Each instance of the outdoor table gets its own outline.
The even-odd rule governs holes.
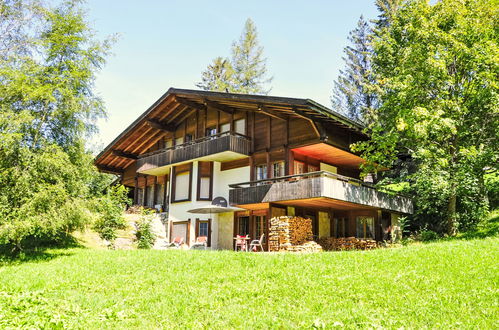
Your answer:
[[[232,239],[237,240],[245,240],[245,251],[248,252],[248,242],[251,238],[247,236],[245,237],[235,237]],[[234,250],[237,250],[237,246],[235,244],[234,246]]]

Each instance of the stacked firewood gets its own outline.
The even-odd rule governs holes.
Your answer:
[[[321,245],[320,245],[314,241],[309,241],[299,245],[292,245],[287,247],[285,251],[292,252],[320,252],[323,250],[322,249]]]
[[[280,216],[270,219],[269,242],[269,247],[270,251],[310,252],[315,252],[323,250],[318,244],[312,241],[312,220],[299,217]]]
[[[318,242],[322,247],[326,251],[354,250],[356,249],[363,250],[368,250],[373,249],[377,247],[377,243],[375,240],[367,239],[359,239],[354,237],[340,238],[326,237],[318,238]]]

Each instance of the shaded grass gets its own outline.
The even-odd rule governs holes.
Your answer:
[[[202,327],[225,328],[229,327],[244,328],[332,327],[336,326],[357,327],[417,328],[425,327],[468,328],[495,328],[498,322],[499,238],[488,238],[481,240],[461,240],[416,245],[393,249],[312,254],[250,254],[225,251],[114,251],[75,249],[50,251],[53,255],[72,254],[42,262],[7,263],[0,267],[0,327],[137,328]]]

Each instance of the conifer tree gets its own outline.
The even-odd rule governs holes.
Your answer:
[[[234,80],[235,88],[239,93],[256,94],[267,94],[270,90],[266,88],[266,84],[270,83],[273,79],[267,77],[266,58],[263,57],[263,47],[259,45],[256,28],[252,20],[248,18],[245,24],[243,32],[238,42],[234,42],[232,46],[232,65],[234,69]]]
[[[377,103],[375,94],[369,90],[368,86],[372,82],[373,78],[371,70],[371,63],[372,49],[370,43],[370,39],[372,34],[372,30],[368,22],[361,16],[355,29],[351,31],[348,39],[351,44],[344,49],[345,56],[343,57],[346,67],[340,73],[334,84],[332,100],[333,109],[356,121],[363,122],[368,121],[368,113]]]
[[[263,47],[259,45],[256,28],[252,20],[248,19],[239,40],[234,42],[232,46],[232,52],[230,60],[222,57],[217,57],[213,61],[202,74],[202,81],[195,85],[203,90],[222,91],[249,94],[266,94],[271,90],[266,87],[273,79],[267,77],[266,58],[263,57]]]
[[[226,92],[226,91],[233,92],[233,85],[232,81],[233,77],[233,70],[232,66],[230,62],[227,58],[218,57],[213,60],[212,64],[209,64],[206,70],[202,72],[202,81],[196,84],[197,87],[206,90]]]

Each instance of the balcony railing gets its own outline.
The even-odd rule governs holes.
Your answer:
[[[141,155],[137,161],[137,172],[142,172],[173,164],[182,162],[223,152],[229,151],[243,155],[248,156],[250,152],[250,141],[249,137],[233,132],[224,132],[218,134],[201,138],[175,146],[158,150],[147,154]]]
[[[413,213],[413,208],[411,199],[400,195],[394,195],[379,191],[372,185],[356,179],[324,171],[317,171],[308,173],[234,184],[230,185],[229,198],[231,204],[238,205],[275,202],[315,198],[327,198],[378,208],[404,213]]]

